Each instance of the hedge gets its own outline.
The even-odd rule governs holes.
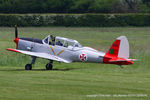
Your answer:
[[[75,27],[81,27],[79,26],[86,27],[109,27],[126,26],[150,26],[150,14],[0,14],[0,26],[7,26],[12,27],[16,24],[19,26],[58,26]]]

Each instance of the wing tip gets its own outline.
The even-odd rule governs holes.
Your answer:
[[[15,52],[20,53],[21,53],[21,52],[15,49],[7,48],[6,50]]]

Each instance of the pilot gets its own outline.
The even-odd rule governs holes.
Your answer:
[[[75,47],[78,47],[78,44],[75,44]]]
[[[56,41],[56,45],[63,46],[63,45],[59,40],[57,43]]]
[[[52,35],[51,34],[52,43],[50,44],[55,45],[55,37]]]

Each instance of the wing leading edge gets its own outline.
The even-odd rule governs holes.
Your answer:
[[[69,61],[61,58],[57,56],[52,55],[44,53],[33,52],[21,50],[15,49],[7,48],[8,51],[11,51],[24,54],[32,56],[40,57],[46,59],[57,61],[66,63],[70,63],[73,61]]]

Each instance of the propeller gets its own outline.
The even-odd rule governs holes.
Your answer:
[[[18,38],[18,32],[17,25],[15,25],[15,38]]]
[[[18,45],[19,41],[18,34],[17,25],[15,25],[15,37],[14,41],[16,44],[16,49],[18,49]]]

